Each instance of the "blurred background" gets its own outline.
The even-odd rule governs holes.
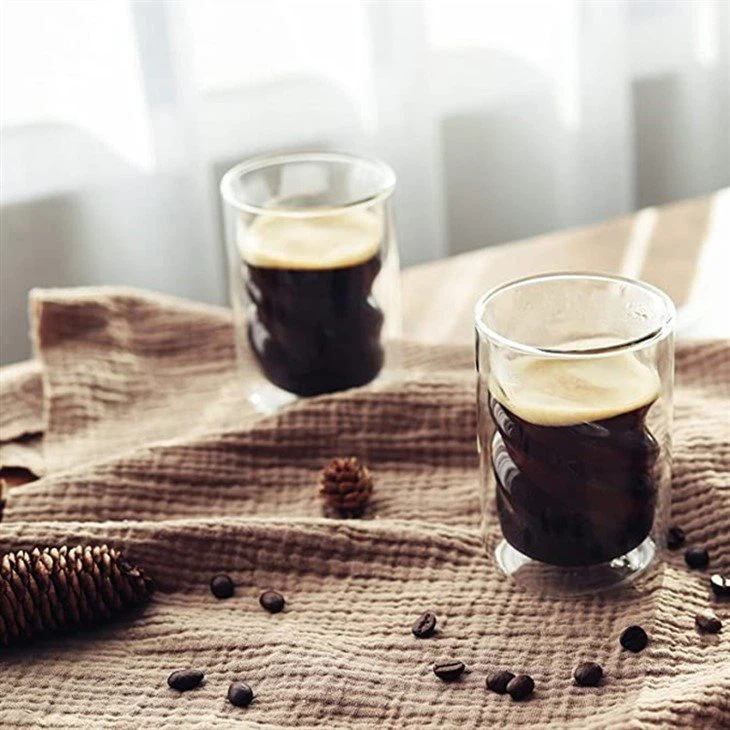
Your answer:
[[[222,172],[245,157],[279,151],[334,148],[387,159],[397,172],[396,216],[403,264],[408,265],[544,232],[602,220],[642,208],[709,192],[730,184],[730,0],[511,0],[471,2],[419,0],[308,2],[225,2],[218,0],[0,1],[0,120],[2,127],[0,278],[0,360],[8,363],[28,356],[26,301],[30,287],[99,284],[135,285],[213,303],[226,303],[225,264],[218,185]]]

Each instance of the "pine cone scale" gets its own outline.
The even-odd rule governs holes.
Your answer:
[[[32,623],[35,612],[35,606],[32,597],[25,584],[21,576],[16,572],[11,583],[11,588],[14,592],[18,605],[22,610],[26,623]]]
[[[18,625],[15,617],[14,604],[11,600],[7,591],[0,598],[0,612],[7,626],[8,636],[21,636],[21,629]]]

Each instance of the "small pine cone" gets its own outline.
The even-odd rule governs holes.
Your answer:
[[[153,590],[152,581],[139,569],[128,564],[118,550],[105,546],[79,546],[73,547],[57,547],[36,548],[30,553],[22,550],[5,554],[0,559],[0,646],[11,644],[43,634],[93,624],[111,618],[147,601]]]
[[[362,515],[370,500],[373,490],[373,481],[369,470],[354,457],[348,458],[334,458],[321,472],[320,493],[328,506],[344,516],[353,517]]]

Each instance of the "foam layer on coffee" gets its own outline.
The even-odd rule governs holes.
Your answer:
[[[604,357],[578,360],[537,358],[526,356],[509,361],[497,362],[489,380],[489,389],[493,396],[516,416],[536,425],[553,426],[566,426],[606,419],[649,405],[658,397],[660,386],[658,375],[630,352]]]
[[[382,237],[382,219],[370,211],[358,210],[328,214],[326,209],[321,216],[309,217],[297,217],[260,215],[238,239],[240,253],[245,262],[254,266],[287,269],[327,269],[354,266],[370,259],[378,252]]]

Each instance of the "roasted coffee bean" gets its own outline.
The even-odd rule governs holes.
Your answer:
[[[730,578],[724,577],[719,574],[712,574],[710,581],[712,590],[715,595],[719,597],[726,597],[730,596]]]
[[[486,682],[487,688],[499,694],[505,694],[507,690],[507,686],[512,679],[514,679],[515,675],[507,670],[502,670],[504,671],[495,672],[488,675]]]
[[[573,674],[576,684],[580,686],[596,686],[601,680],[603,676],[603,670],[601,666],[594,662],[583,662],[576,667]]]
[[[270,589],[261,594],[259,601],[261,606],[270,613],[277,613],[283,610],[285,603],[284,597],[279,593]]]
[[[707,567],[710,560],[708,551],[706,549],[693,547],[694,548],[688,548],[685,552],[685,562],[690,568],[697,569],[703,569]]]
[[[463,662],[456,660],[450,661],[442,661],[438,662],[433,665],[433,670],[438,678],[444,681],[453,681],[459,678],[466,668]]]
[[[683,529],[677,526],[673,526],[668,529],[667,536],[667,547],[671,550],[676,550],[683,546],[685,542],[685,533]]]
[[[217,574],[210,580],[210,589],[214,596],[220,599],[228,598],[232,596],[234,592],[234,584],[231,578],[225,574]]]
[[[715,634],[719,632],[722,628],[722,622],[716,616],[708,614],[697,614],[695,617],[695,622],[698,629],[703,632]]]
[[[179,691],[186,691],[194,688],[198,686],[204,678],[204,672],[194,669],[185,669],[172,672],[168,678],[168,685],[172,688]]]
[[[632,625],[627,628],[621,633],[620,640],[622,647],[635,653],[641,652],[648,645],[648,636],[643,628],[637,625]]]
[[[424,612],[413,624],[411,629],[414,636],[418,638],[427,638],[433,634],[436,626],[436,616],[430,612]]]
[[[230,703],[239,707],[246,707],[254,700],[254,694],[251,688],[246,684],[239,681],[230,683],[227,696]]]
[[[514,677],[507,685],[506,689],[513,700],[520,701],[528,697],[533,692],[535,684],[533,679],[528,675],[522,674]]]

